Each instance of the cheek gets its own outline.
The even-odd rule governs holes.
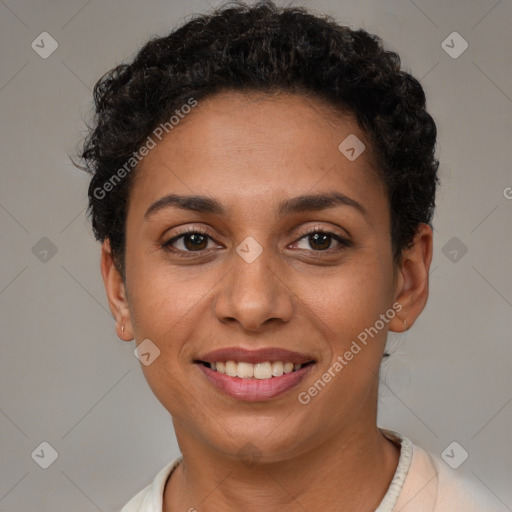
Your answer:
[[[211,299],[210,295],[219,279],[213,272],[196,273],[192,267],[177,269],[161,262],[144,260],[140,257],[132,257],[128,287],[130,295],[130,308],[132,324],[137,344],[148,338],[160,351],[158,356],[150,365],[141,364],[146,380],[156,396],[169,411],[179,411],[181,407],[187,407],[187,403],[191,401],[184,384],[188,377],[183,372],[190,363],[186,350],[189,341],[199,336],[198,330],[201,326],[200,319],[205,317],[205,308]]]
[[[187,410],[189,415],[195,413],[189,409],[196,403],[186,388],[187,377],[184,373],[181,358],[183,350],[187,342],[193,335],[192,330],[196,326],[196,322],[191,322],[191,318],[203,295],[196,289],[192,290],[177,285],[177,280],[163,270],[159,271],[153,268],[134,281],[134,289],[132,307],[132,314],[134,333],[138,343],[148,339],[157,347],[157,356],[148,366],[141,362],[141,368],[148,384],[156,397],[171,414],[179,416],[180,411]]]
[[[379,315],[387,310],[389,306],[389,298],[392,292],[391,287],[392,279],[388,276],[389,271],[377,260],[372,261],[368,259],[364,262],[347,265],[332,273],[330,278],[316,281],[314,287],[311,282],[304,285],[303,291],[298,295],[315,316],[321,320],[326,329],[336,336],[339,343],[355,336],[363,329],[374,324]]]
[[[180,372],[177,364],[166,359],[167,355],[163,353],[151,365],[142,367],[145,378],[154,395],[162,405],[171,415],[174,421],[180,421],[185,420],[188,426],[207,424],[212,421],[208,415],[193,389],[189,384],[186,377]]]
[[[215,279],[208,273],[203,272],[201,276],[194,277],[194,267],[179,268],[173,267],[165,263],[165,258],[155,256],[142,261],[142,256],[138,259],[134,258],[131,274],[132,278],[130,282],[132,322],[137,339],[149,338],[153,337],[165,346],[177,339],[176,333],[190,325],[190,319],[194,316],[195,308],[200,308],[208,296],[208,292],[215,286]]]

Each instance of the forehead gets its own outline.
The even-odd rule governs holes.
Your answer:
[[[137,216],[143,215],[142,209],[167,193],[220,195],[228,202],[268,201],[282,199],[284,195],[297,195],[321,189],[337,189],[341,192],[360,196],[382,194],[382,184],[374,171],[372,150],[355,118],[348,113],[343,114],[321,100],[295,94],[270,95],[256,92],[246,93],[226,91],[200,101],[144,158],[137,168],[130,201],[130,210],[138,210]],[[345,139],[354,137],[366,146],[363,153],[352,162],[340,151],[339,146]]]
[[[159,149],[179,150],[181,159],[218,156],[243,158],[243,154],[255,154],[262,145],[281,150],[266,157],[284,155],[288,151],[297,154],[308,152],[313,160],[317,160],[323,150],[333,151],[333,134],[335,142],[345,134],[355,134],[361,139],[366,138],[358,125],[354,115],[348,111],[343,112],[320,99],[306,96],[302,94],[278,93],[273,94],[254,92],[225,91],[199,101],[197,107],[190,113],[182,118],[172,132],[167,134],[163,143],[159,144]],[[306,138],[318,151],[312,152],[310,147],[304,148],[303,143]],[[149,154],[145,161],[151,162],[152,158]],[[161,151],[153,151],[153,157]]]

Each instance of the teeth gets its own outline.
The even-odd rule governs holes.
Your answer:
[[[272,376],[272,366],[270,362],[266,362],[262,363],[258,363],[253,365],[254,369],[254,377],[258,379],[270,379]]]
[[[252,378],[254,375],[254,371],[255,369],[253,364],[243,362],[239,362],[237,365],[236,376],[243,378]]]
[[[211,369],[223,374],[234,377],[247,378],[254,378],[262,380],[280,376],[299,370],[304,365],[296,363],[276,361],[272,363],[268,361],[254,364],[246,362],[238,362],[230,360],[225,362],[216,362],[210,363]]]
[[[283,363],[281,362],[275,362],[273,363],[272,364],[272,374],[274,377],[278,377],[282,375],[283,375]]]
[[[225,365],[226,371],[226,375],[233,377],[237,376],[237,371],[238,365],[239,364],[234,361],[226,361]]]

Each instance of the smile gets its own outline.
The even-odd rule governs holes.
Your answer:
[[[202,364],[210,366],[209,368],[219,373],[227,375],[231,377],[239,377],[245,379],[259,379],[261,380],[274,378],[297,371],[308,364],[312,364],[313,361],[303,364],[279,361],[273,362],[268,361],[254,364],[249,362],[235,361],[221,361],[208,363],[203,361]]]
[[[284,394],[297,387],[315,365],[314,360],[305,364],[276,362],[252,363],[228,361],[226,363],[220,362],[215,363],[197,362],[196,366],[206,378],[207,382],[223,394],[239,400],[250,402],[270,400]],[[236,374],[220,373],[223,366],[225,371]],[[239,372],[246,377],[236,376]],[[278,375],[272,375],[273,371]],[[253,375],[249,376],[252,371]]]

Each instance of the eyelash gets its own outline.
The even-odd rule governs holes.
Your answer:
[[[186,228],[182,232],[161,244],[161,248],[166,251],[171,252],[181,257],[190,257],[194,255],[194,253],[201,253],[208,250],[204,249],[197,251],[183,251],[180,249],[173,249],[172,244],[181,238],[189,234],[197,234],[206,236],[212,240],[215,240],[208,231],[197,228]],[[295,244],[307,236],[317,233],[324,235],[328,235],[340,243],[339,247],[333,249],[331,248],[324,250],[311,250],[317,253],[339,252],[351,246],[351,242],[336,233],[328,231],[318,227],[313,227],[315,228],[303,230],[299,232],[299,238],[293,243]]]

